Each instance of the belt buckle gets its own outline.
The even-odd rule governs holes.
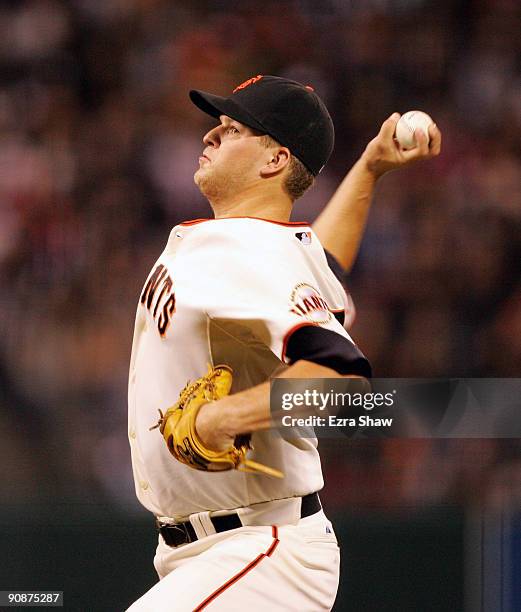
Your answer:
[[[193,541],[189,531],[186,523],[167,523],[160,521],[156,519],[156,523],[158,528],[160,532],[164,530],[171,533],[176,532],[184,537],[184,542],[179,542],[176,546],[186,543],[190,543]]]
[[[187,527],[187,523],[181,523],[179,524],[175,524],[169,525],[169,529],[174,529],[179,532],[183,534],[185,538],[185,543],[190,543],[193,541]]]

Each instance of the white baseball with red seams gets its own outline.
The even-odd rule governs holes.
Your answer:
[[[415,130],[418,129],[422,131],[427,137],[429,139],[428,127],[435,122],[428,114],[422,111],[416,110],[412,110],[403,114],[396,125],[395,136],[398,142],[403,149],[407,150],[415,148],[417,144],[414,134]]]

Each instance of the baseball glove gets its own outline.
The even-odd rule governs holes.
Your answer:
[[[268,467],[246,458],[247,451],[251,449],[250,436],[241,435],[236,437],[233,445],[223,451],[215,451],[205,447],[197,433],[195,423],[199,409],[206,403],[220,399],[228,395],[232,385],[232,369],[224,364],[214,367],[209,366],[208,373],[192,383],[188,383],[182,391],[176,404],[168,409],[164,415],[159,409],[160,416],[159,421],[151,429],[159,428],[167,444],[170,453],[180,462],[194,469],[211,472],[235,469],[247,472],[260,473],[276,477],[283,478],[283,473],[278,470]]]

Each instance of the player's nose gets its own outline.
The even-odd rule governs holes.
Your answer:
[[[204,135],[203,139],[203,143],[207,146],[212,146],[214,147],[220,145],[219,127],[221,126],[216,126]]]

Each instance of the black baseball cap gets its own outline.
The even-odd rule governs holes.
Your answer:
[[[235,120],[272,137],[282,145],[286,147],[316,176],[323,168],[331,155],[334,145],[334,128],[332,120],[324,103],[310,85],[303,85],[295,81],[275,76],[258,75],[237,86],[229,97],[222,97],[199,90],[191,90],[189,94],[192,102],[204,112],[217,118],[221,115],[226,115]]]

